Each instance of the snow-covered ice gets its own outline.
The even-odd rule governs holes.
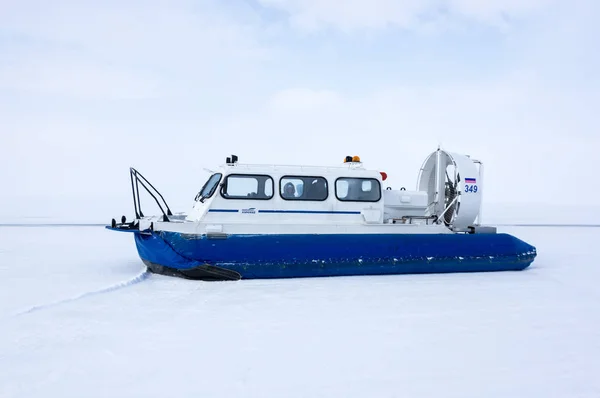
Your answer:
[[[0,397],[7,397],[312,397],[511,397],[600,397],[600,291],[596,288],[600,275],[600,228],[556,227],[500,227],[536,246],[540,254],[530,269],[522,272],[322,278],[205,283],[145,274],[130,235],[111,232],[99,227],[0,227]]]

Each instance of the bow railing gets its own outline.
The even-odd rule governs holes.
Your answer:
[[[164,198],[158,190],[140,173],[134,168],[130,166],[130,173],[134,205],[135,215],[136,219],[139,219],[144,216],[141,207],[139,188],[140,185],[146,190],[155,201],[159,207],[163,215],[163,221],[168,222],[170,218],[167,216],[172,216],[172,213]],[[161,203],[158,198],[162,200],[162,206]]]

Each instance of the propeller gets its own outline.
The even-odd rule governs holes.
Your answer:
[[[450,207],[443,215],[444,221],[447,226],[452,222],[456,206],[456,202],[452,203],[457,196],[457,192],[458,180],[456,177],[456,169],[454,170],[455,178],[451,179],[446,168],[445,173],[446,177],[445,184],[445,192],[444,209],[447,209],[450,205]]]

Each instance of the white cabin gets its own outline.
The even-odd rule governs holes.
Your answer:
[[[384,190],[382,186],[383,178],[381,172],[366,169],[360,161],[355,157],[340,166],[332,166],[253,165],[231,162],[224,165],[208,179],[198,195],[192,209],[187,216],[188,221],[211,223],[248,223],[339,224],[383,224],[406,215],[417,216],[424,216],[427,209],[427,193],[418,191],[402,191]]]

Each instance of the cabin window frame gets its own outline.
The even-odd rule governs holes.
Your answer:
[[[226,174],[220,185],[219,193],[222,198],[228,200],[257,200],[266,201],[274,199],[275,184],[272,176],[267,174],[258,174],[236,173]],[[224,195],[224,189],[227,185],[227,181],[229,177],[244,177],[248,178],[257,177],[267,177],[266,181],[271,181],[272,185],[272,193],[270,197],[256,197],[240,196],[228,197]]]
[[[330,186],[329,180],[326,177],[313,175],[285,175],[279,178],[279,195],[281,199],[288,201],[314,202],[324,202],[329,198]],[[282,195],[282,181],[284,178],[291,179],[300,179],[304,181],[306,179],[323,179],[326,184],[326,193],[325,198],[321,199],[299,198],[287,198]],[[304,186],[303,188],[303,194],[304,192]]]
[[[372,177],[366,177],[344,176],[336,178],[334,185],[335,195],[337,200],[344,203],[352,202],[359,203],[376,203],[381,201],[383,197],[382,193],[382,189],[380,181],[376,178]],[[355,199],[351,200],[347,199],[341,199],[338,194],[338,189],[337,184],[339,180],[353,180],[368,181],[372,181],[376,182],[377,186],[378,198],[375,200],[365,200]]]
[[[208,178],[200,190],[196,199],[196,200],[203,199],[208,199],[212,197],[218,189],[220,185],[223,178],[223,173],[221,172],[215,172]],[[219,175],[219,178],[214,185],[214,186],[211,190],[207,196],[202,196],[202,193],[215,175]]]

